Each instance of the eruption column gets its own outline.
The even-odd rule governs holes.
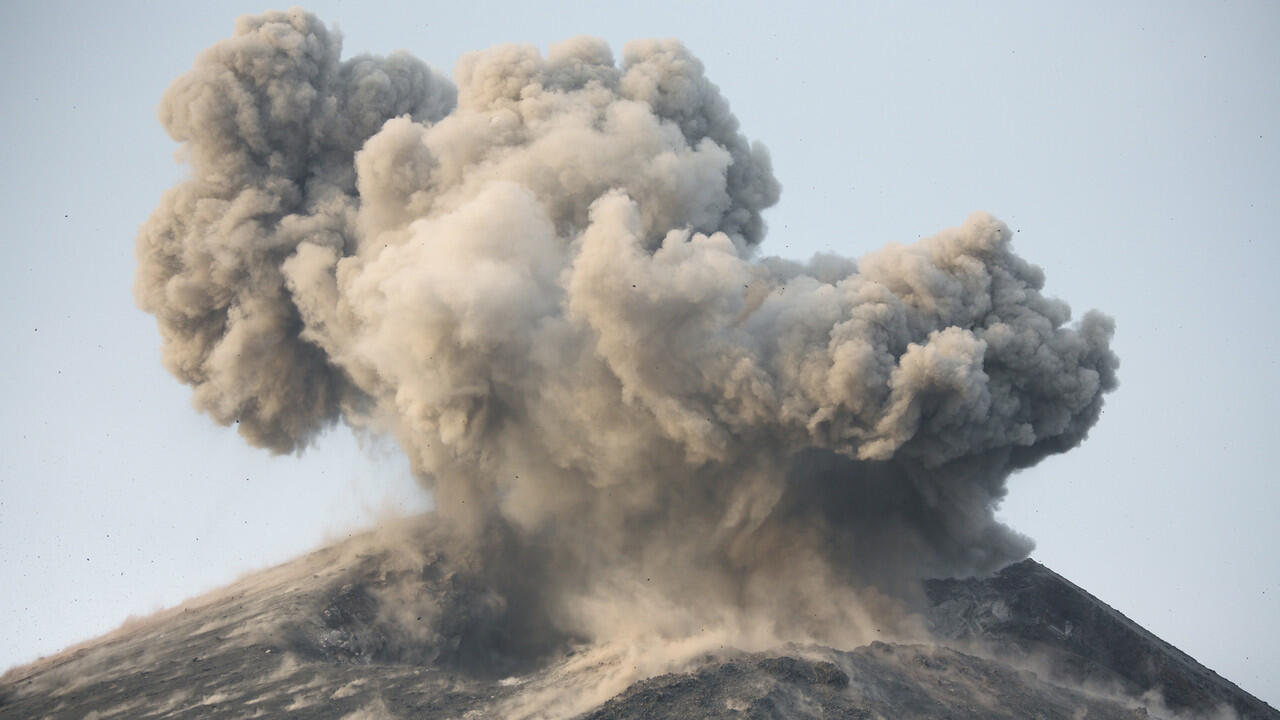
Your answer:
[[[195,406],[272,452],[299,451],[334,421],[396,437],[471,565],[496,593],[496,616],[582,638],[615,632],[619,601],[666,609],[675,631],[748,613],[786,639],[861,632],[883,593],[894,594],[921,576],[988,571],[1028,553],[1031,543],[992,518],[1011,473],[1078,444],[1099,416],[1104,394],[1116,386],[1111,320],[1092,311],[1072,325],[1067,304],[1042,295],[1043,272],[1013,253],[1009,228],[983,212],[914,245],[891,245],[858,260],[819,255],[806,264],[758,255],[766,209],[780,197],[765,148],[749,142],[699,61],[673,40],[631,42],[618,63],[601,41],[577,37],[540,54],[529,46],[504,46],[462,57],[453,84],[408,54],[340,60],[340,39],[313,16],[297,10],[239,19],[234,36],[207,49],[164,95],[159,118],[183,148],[192,176],[168,193],[138,234],[137,302],[157,318],[169,371],[194,388]]]

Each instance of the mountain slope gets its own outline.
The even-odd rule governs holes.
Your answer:
[[[780,655],[758,655],[722,663],[711,663],[693,673],[666,675],[640,683],[587,716],[592,720],[611,720],[625,718],[795,718],[1001,718],[1073,718],[1081,716],[1103,720],[1147,717],[1145,712],[1120,701],[1091,696],[1045,682],[1029,673],[945,648],[877,642],[850,652],[812,649],[792,649]],[[826,660],[813,659],[814,654],[826,655]]]
[[[1169,708],[1204,718],[1225,705],[1244,717],[1277,717],[1274,710],[1070,582],[1035,561],[1026,560],[1007,567],[989,579],[932,580],[925,583],[931,606],[929,616],[935,636],[954,641],[979,641],[991,650],[1012,658],[1037,659],[1056,680],[1074,685],[1109,686],[1132,695],[1158,691]]]
[[[0,718],[236,718],[563,717],[579,715],[600,720],[631,717],[1059,718],[1222,717],[1277,718],[1279,714],[1037,563],[1025,560],[988,579],[930,581],[927,621],[946,645],[877,643],[849,650],[790,645],[752,654],[728,650],[692,656],[656,674],[634,668],[625,648],[581,647],[550,651],[550,639],[510,633],[509,611],[495,606],[445,541],[420,523],[350,539],[150,617],[128,623],[113,633],[9,672],[0,681]]]

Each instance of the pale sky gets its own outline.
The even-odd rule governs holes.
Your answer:
[[[635,37],[678,37],[702,60],[750,137],[768,145],[783,191],[762,252],[801,259],[821,250],[854,256],[958,224],[973,209],[990,211],[1014,227],[1017,252],[1046,269],[1048,294],[1068,300],[1077,316],[1094,307],[1116,318],[1121,384],[1085,445],[1014,477],[1000,517],[1038,542],[1034,557],[1261,699],[1280,706],[1280,494],[1270,456],[1279,439],[1269,419],[1280,404],[1277,344],[1269,317],[1279,309],[1280,143],[1280,6],[1272,2],[1128,3],[801,4],[647,2],[639,3],[463,3],[407,9],[328,1],[307,6],[345,34],[345,55],[406,49],[448,74],[460,53],[509,41],[545,46],[579,33],[603,37],[616,49]],[[345,429],[335,430],[300,457],[272,457],[190,409],[188,390],[162,370],[154,320],[135,308],[131,293],[134,235],[164,192],[185,173],[153,112],[165,88],[203,48],[230,34],[235,16],[268,9],[258,4],[58,3],[1,3],[4,114],[0,118],[5,261],[0,267],[0,336],[12,339],[0,359],[0,433],[0,667],[27,661],[367,525],[387,507],[413,512],[430,506],[393,446],[360,450]]]

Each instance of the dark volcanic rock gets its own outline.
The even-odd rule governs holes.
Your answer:
[[[1049,674],[1058,682],[1114,688],[1136,695],[1157,691],[1169,709],[1195,717],[1208,717],[1226,705],[1243,718],[1278,718],[1279,713],[1081,589],[1035,561],[1029,559],[1009,566],[990,578],[928,581],[925,586],[932,608],[928,617],[935,634],[947,639],[977,642],[1002,655],[1017,658],[1029,658],[1049,664]]]
[[[0,718],[344,718],[520,718],[573,716],[592,718],[1112,718],[1175,717],[1139,697],[1153,688],[1183,717],[1201,717],[1227,706],[1244,718],[1278,718],[1277,713],[1037,563],[1020,563],[989,579],[929,582],[930,621],[955,647],[877,643],[848,651],[790,645],[759,654],[724,653],[680,664],[680,670],[626,685],[631,666],[625,652],[589,647],[570,648],[562,639],[530,630],[531,609],[508,607],[449,547],[418,525],[396,535],[354,538],[119,629],[103,637],[6,673],[0,680]]]
[[[1000,664],[944,648],[878,643],[846,653],[821,649],[795,649],[804,655],[827,655],[828,661],[793,655],[757,656],[710,665],[693,673],[661,676],[639,683],[586,716],[592,720],[616,720],[624,718],[853,718],[1054,719],[1095,718],[1099,720],[1127,720],[1149,717],[1145,710],[1132,708],[1119,701],[1099,699],[1044,682],[1034,676]]]
[[[778,679],[795,684],[814,685],[827,685],[838,689],[847,687],[849,683],[849,676],[832,662],[808,662],[789,656],[764,658],[757,663],[757,667]]]

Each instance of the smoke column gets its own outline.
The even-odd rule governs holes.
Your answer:
[[[984,572],[1026,555],[1031,543],[992,518],[1011,473],[1081,443],[1117,380],[1111,319],[1092,311],[1073,324],[1067,304],[1041,294],[1044,273],[1012,252],[1010,229],[983,212],[914,245],[891,245],[857,260],[821,255],[804,264],[756,254],[766,232],[761,213],[780,198],[766,149],[748,141],[698,60],[674,40],[627,44],[618,63],[600,40],[576,37],[547,51],[508,45],[461,57],[452,83],[408,54],[340,59],[340,38],[303,10],[238,19],[234,35],[208,49],[165,93],[158,115],[192,169],[139,230],[135,292],[139,305],[158,319],[166,367],[194,390],[195,407],[278,454],[299,451],[334,422],[396,437],[472,569],[491,584],[496,616],[519,633],[534,627],[563,637],[600,638],[642,614],[674,635],[749,615],[780,639],[869,634],[878,603],[923,576]]]

